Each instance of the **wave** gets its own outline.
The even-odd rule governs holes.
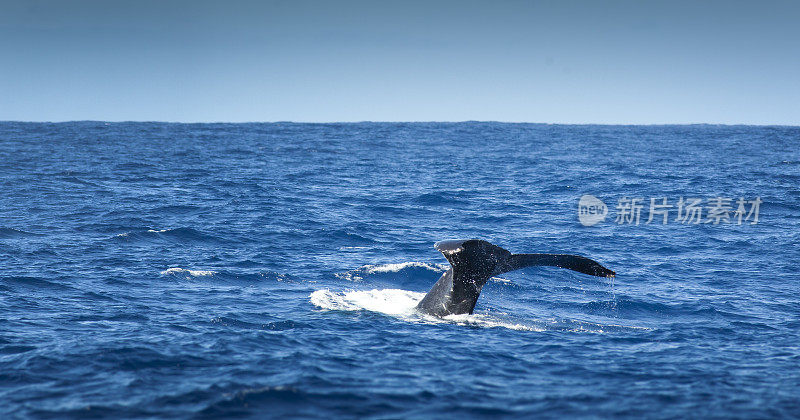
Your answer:
[[[332,241],[339,243],[343,243],[349,246],[364,246],[376,244],[378,242],[369,238],[343,229],[329,230],[324,229],[319,232]]]
[[[160,273],[162,275],[177,275],[186,274],[192,277],[211,276],[217,273],[217,272],[209,270],[193,270],[185,269],[177,267],[172,267],[165,270]]]
[[[27,237],[36,236],[40,236],[42,235],[12,228],[0,228],[0,239],[10,239]]]
[[[72,286],[44,279],[45,278],[26,276],[0,276],[0,290],[7,289],[21,289],[44,290],[62,291],[67,290],[75,290]]]
[[[435,192],[422,194],[413,199],[414,202],[422,205],[437,206],[458,205],[463,203],[464,195],[471,196],[469,192],[463,191],[465,192]]]
[[[222,270],[220,271],[205,269],[188,269],[180,267],[170,267],[158,273],[162,276],[167,276],[180,279],[205,278],[210,278],[216,284],[275,282],[290,283],[302,283],[304,280],[293,275],[270,271],[246,272],[234,272]]]
[[[368,265],[363,267],[369,274],[375,273],[396,272],[411,267],[418,267],[433,271],[447,271],[447,266],[439,264],[433,264],[414,262],[403,262],[405,263],[400,263],[377,265]]]
[[[84,180],[74,176],[66,176],[60,178],[61,181],[70,183],[75,184],[94,187],[101,187],[99,184]]]
[[[433,274],[439,275],[448,269],[450,265],[442,264],[433,264],[418,262],[404,262],[400,263],[395,263],[375,265],[364,265],[357,269],[335,274],[337,278],[350,281],[361,281],[368,276],[379,275],[390,273],[401,273],[410,277],[429,277]]]
[[[116,235],[114,239],[126,241],[147,241],[158,240],[174,242],[212,242],[217,243],[223,241],[219,238],[191,228],[182,227],[173,229],[143,229],[135,231],[127,232]]]
[[[362,266],[357,269],[339,273],[335,273],[334,276],[343,280],[355,282],[361,282],[368,278],[371,281],[379,277],[390,281],[395,285],[399,283],[406,285],[406,281],[413,280],[425,281],[426,288],[432,286],[439,276],[449,269],[450,265],[446,263],[438,264],[434,263],[414,262],[407,262],[372,265],[366,265]],[[512,280],[500,277],[493,277],[488,281],[504,284],[511,285],[515,284]]]

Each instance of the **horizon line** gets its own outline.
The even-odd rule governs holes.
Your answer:
[[[633,123],[605,122],[601,123],[591,122],[540,122],[518,121],[480,120],[460,120],[456,121],[448,120],[385,120],[381,121],[371,120],[318,121],[298,121],[286,120],[264,121],[169,121],[147,120],[101,120],[87,119],[85,120],[0,120],[0,123],[54,124],[77,123],[106,123],[110,124],[139,123],[184,124],[188,125],[193,124],[370,124],[414,124],[437,123],[452,124],[475,123],[486,123],[509,124],[587,126],[731,126],[774,127],[800,127],[800,123],[796,124],[766,123],[725,123],[703,122],[675,122],[653,123]]]

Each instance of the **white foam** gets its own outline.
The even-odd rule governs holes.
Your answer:
[[[355,270],[334,274],[339,278],[350,281],[362,281],[364,276],[379,273],[395,273],[407,268],[421,268],[437,272],[445,272],[450,267],[447,265],[423,263],[421,262],[405,262],[401,263],[395,263],[375,265],[365,265]]]
[[[397,289],[385,289],[379,290],[334,292],[327,289],[312,292],[309,297],[312,304],[324,310],[356,311],[364,310],[386,314],[406,321],[432,323],[448,323],[489,328],[498,327],[524,331],[545,331],[544,328],[502,320],[491,315],[477,314],[452,315],[441,318],[428,315],[416,311],[416,306],[426,293],[415,292]]]
[[[310,296],[311,303],[323,309],[332,310],[344,310],[348,311],[367,310],[392,315],[411,315],[419,301],[424,297],[425,293],[412,292],[398,289],[391,289],[360,291],[350,291],[338,293],[325,289],[313,292]]]
[[[206,270],[190,270],[177,267],[172,267],[165,270],[160,273],[162,275],[178,274],[185,273],[193,277],[206,276],[210,276],[216,274],[216,271]]]
[[[368,265],[361,267],[369,274],[375,273],[398,272],[403,269],[413,267],[423,268],[434,271],[443,271],[447,270],[440,265],[416,262],[404,262],[400,263],[377,265]]]
[[[146,232],[153,233],[162,233],[167,232],[168,229],[156,230],[152,229],[148,229],[148,231]]]
[[[461,325],[466,325],[490,328],[499,327],[523,331],[531,331],[542,332],[547,330],[544,328],[505,321],[498,319],[496,319],[489,315],[479,314],[464,314],[460,315],[452,315],[446,316],[442,319]]]

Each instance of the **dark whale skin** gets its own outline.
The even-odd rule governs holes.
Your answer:
[[[564,268],[599,277],[613,277],[617,273],[604,267],[596,261],[580,256],[565,254],[514,254],[500,247],[483,240],[472,239],[468,240],[451,240],[438,242],[433,246],[441,252],[452,266],[437,282],[417,306],[417,310],[430,315],[441,317],[449,315],[472,314],[482,288],[490,277],[507,272],[531,266],[552,266]]]

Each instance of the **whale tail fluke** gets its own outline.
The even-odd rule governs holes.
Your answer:
[[[564,268],[590,275],[602,277],[614,277],[616,272],[604,267],[599,263],[586,257],[564,254],[514,254],[500,247],[483,240],[473,239],[469,240],[449,240],[437,242],[434,247],[441,252],[451,265],[451,269],[446,272],[420,302],[417,307],[420,311],[437,316],[443,316],[455,314],[471,314],[483,287],[490,277],[511,271],[532,266],[551,266]]]
[[[593,276],[604,277],[614,277],[616,273],[593,260],[585,257],[575,255],[563,254],[512,254],[511,256],[496,267],[492,275],[498,275],[507,272],[531,266],[550,266],[568,269]]]

